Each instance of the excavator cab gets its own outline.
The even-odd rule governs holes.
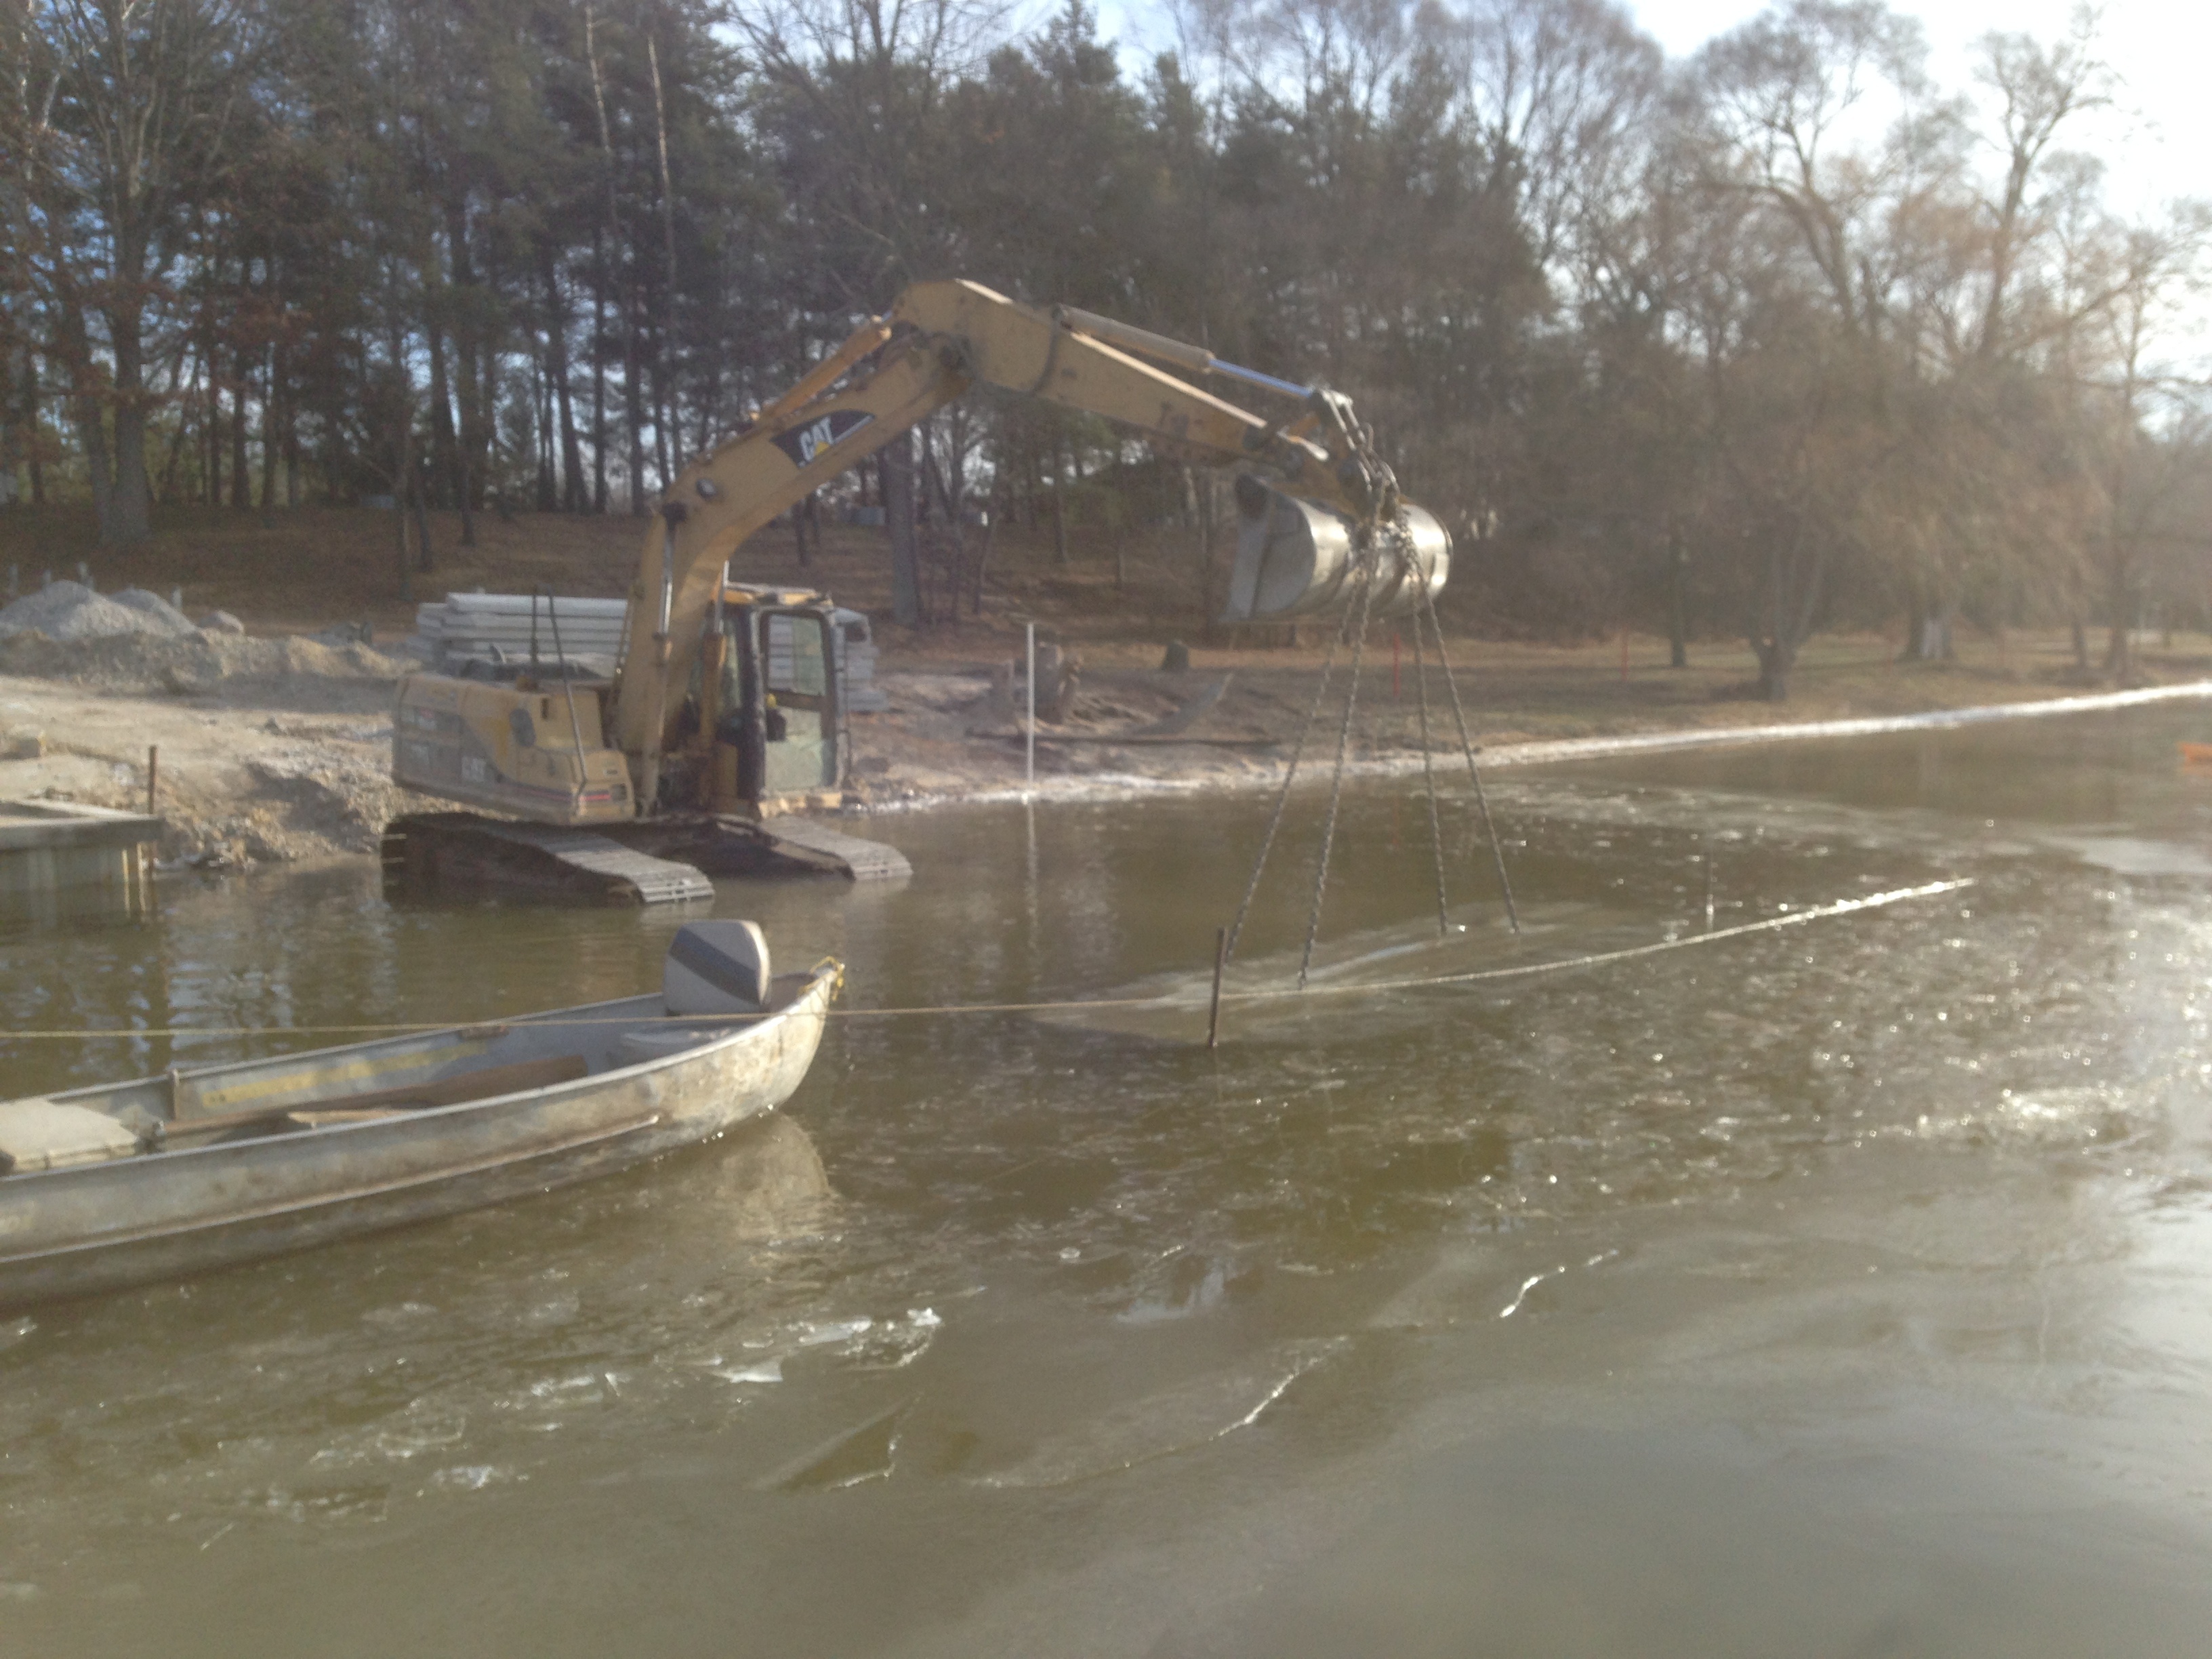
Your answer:
[[[836,790],[843,781],[845,729],[832,603],[817,595],[726,583],[720,594],[701,664],[702,726],[710,735],[708,804],[711,811],[729,813],[757,810],[761,805]]]

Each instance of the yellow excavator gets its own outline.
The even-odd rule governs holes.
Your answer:
[[[401,682],[395,719],[393,778],[405,787],[509,817],[455,811],[413,815],[386,828],[386,868],[420,882],[550,889],[645,903],[710,895],[705,875],[812,868],[862,878],[903,873],[899,854],[799,815],[835,800],[846,776],[847,749],[835,609],[822,594],[732,582],[726,565],[739,544],[787,508],[979,384],[1113,418],[1170,454],[1206,465],[1267,469],[1238,477],[1239,542],[1224,622],[1273,621],[1358,604],[1373,618],[1407,614],[1443,586],[1450,540],[1435,517],[1406,501],[1345,397],[1228,364],[1200,348],[1071,307],[1038,310],[963,280],[915,284],[732,437],[684,469],[659,501],[627,601],[623,648],[611,678],[580,678],[572,663],[471,665],[471,674],[417,673]],[[1279,419],[1251,414],[1169,370],[1241,381],[1284,400]]]

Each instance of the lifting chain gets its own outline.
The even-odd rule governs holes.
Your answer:
[[[1423,583],[1416,619],[1417,631],[1421,615],[1425,615],[1432,629],[1440,662],[1449,695],[1460,740],[1484,830],[1490,844],[1510,927],[1516,935],[1521,932],[1516,908],[1497,830],[1489,811],[1456,684],[1445,650],[1443,634],[1431,590]]]
[[[1415,663],[1420,738],[1434,870],[1439,940],[1449,937],[1447,885],[1426,690],[1423,633],[1419,615],[1416,612],[1414,630]]]
[[[1314,699],[1296,742],[1243,896],[1230,928],[1224,953],[1224,963],[1232,957],[1284,816],[1291,787],[1330,684],[1336,652],[1343,639],[1348,617],[1339,618],[1332,633]]]
[[[1370,533],[1360,567],[1357,623],[1353,634],[1353,654],[1340,731],[1329,801],[1316,873],[1315,886],[1297,980],[1299,990],[1305,988],[1321,917],[1338,815],[1350,735],[1358,699],[1364,640],[1382,549]]]

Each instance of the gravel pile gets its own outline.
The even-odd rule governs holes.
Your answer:
[[[125,597],[108,598],[66,579],[22,597],[0,611],[0,637],[35,632],[55,641],[70,641],[135,634],[179,636],[196,632],[189,622],[155,595],[134,589],[125,590]],[[169,624],[169,617],[182,625],[181,630]]]
[[[115,604],[131,608],[146,620],[140,631],[183,637],[199,632],[196,624],[167,601],[151,591],[134,586],[124,588],[111,596]]]
[[[67,680],[105,690],[193,695],[212,693],[232,683],[392,682],[417,665],[388,657],[360,642],[336,648],[305,638],[264,638],[214,634],[191,628],[183,637],[144,631],[58,640],[37,628],[0,633],[0,675]]]

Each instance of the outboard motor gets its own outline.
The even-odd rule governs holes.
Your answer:
[[[1248,473],[1235,480],[1240,524],[1238,549],[1222,622],[1265,622],[1337,611],[1355,593],[1354,521],[1331,508],[1283,493]],[[1426,510],[1407,502],[1394,547],[1385,548],[1368,613],[1372,619],[1412,615],[1419,608],[1425,589],[1431,596],[1442,591],[1448,577],[1451,540],[1440,522]]]

